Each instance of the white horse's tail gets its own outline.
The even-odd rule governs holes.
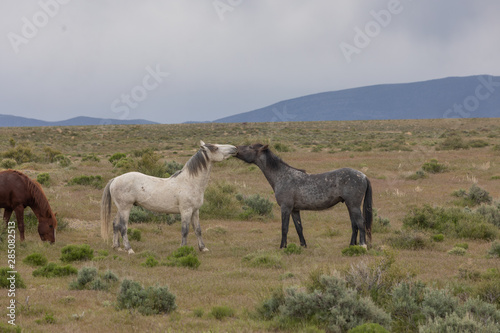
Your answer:
[[[107,184],[105,188],[102,196],[101,205],[101,235],[104,240],[108,241],[110,228],[111,212],[111,199],[110,186],[114,179],[113,177]]]

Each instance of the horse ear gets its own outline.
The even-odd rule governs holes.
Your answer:
[[[204,149],[205,143],[204,141],[200,140],[200,148]]]
[[[265,145],[258,150],[260,151],[265,151],[269,149],[269,145],[265,144],[267,145]]]

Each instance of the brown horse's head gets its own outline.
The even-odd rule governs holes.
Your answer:
[[[38,227],[38,232],[42,241],[49,241],[50,243],[54,243],[55,241],[56,230],[57,226],[57,222],[55,214],[50,211],[50,215],[48,216],[39,216],[38,219],[39,220]]]

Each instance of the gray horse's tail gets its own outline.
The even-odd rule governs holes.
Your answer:
[[[367,184],[367,188],[365,194],[363,208],[363,213],[365,221],[366,234],[368,237],[370,244],[372,239],[371,230],[373,218],[372,205],[373,198],[372,197],[372,190],[371,183],[368,178],[366,178]]]
[[[101,205],[101,237],[107,241],[109,237],[110,226],[111,214],[111,199],[110,186],[114,179],[113,177],[107,184],[105,188],[102,196]]]

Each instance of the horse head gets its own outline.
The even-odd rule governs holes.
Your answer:
[[[38,219],[39,223],[38,226],[38,232],[42,241],[50,241],[48,242],[53,243],[55,242],[55,238],[57,225],[57,221],[54,213],[50,212],[50,216],[39,216]]]
[[[221,161],[233,156],[237,153],[237,148],[231,145],[213,144],[206,144],[202,141],[200,141],[200,148],[205,154],[209,160],[217,162]]]
[[[237,146],[237,154],[234,156],[248,163],[255,163],[261,154],[263,152],[269,149],[268,145],[264,145],[257,143],[256,144],[243,146]]]

